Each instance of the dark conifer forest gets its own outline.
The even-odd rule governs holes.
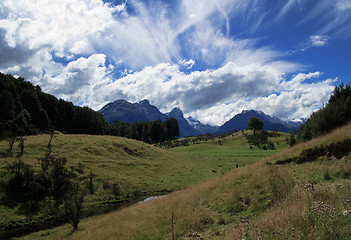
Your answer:
[[[57,131],[69,134],[114,135],[139,140],[150,143],[154,143],[172,139],[179,136],[179,129],[177,120],[172,118],[168,119],[163,123],[159,120],[151,122],[129,123],[116,121],[112,124],[105,121],[102,114],[95,111],[90,108],[77,106],[70,102],[60,99],[58,99],[54,96],[43,92],[39,86],[35,86],[21,77],[16,78],[11,75],[7,75],[0,73],[0,137],[5,138],[11,136],[33,135],[51,131]]]

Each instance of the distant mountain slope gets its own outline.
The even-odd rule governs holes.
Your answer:
[[[277,130],[283,132],[288,132],[292,129],[295,130],[299,129],[300,123],[286,122],[284,122],[277,118],[266,115],[265,113],[253,110],[245,110],[247,111],[242,111],[242,113],[238,114],[224,124],[218,129],[217,134],[221,134],[236,130],[241,130],[246,129],[247,125],[247,123],[251,117],[256,117],[262,120],[264,124],[263,129],[266,130]]]
[[[206,124],[204,124],[198,120],[190,116],[186,118],[186,119],[191,126],[195,129],[203,134],[205,134],[209,133],[213,134],[217,132],[220,126],[214,126]]]
[[[139,122],[150,121],[154,121],[159,119],[162,121],[166,120],[166,116],[159,111],[156,107],[150,104],[148,100],[144,100],[138,103],[131,103],[124,100],[118,100],[114,102],[109,103],[102,108],[99,112],[103,114],[105,120],[112,123],[115,120],[122,121],[130,123]]]
[[[174,108],[171,112],[164,114],[159,111],[158,108],[150,104],[148,100],[144,100],[137,103],[131,103],[124,100],[118,100],[104,106],[99,112],[103,114],[105,120],[111,123],[116,120],[130,123],[159,120],[164,121],[168,118],[174,118],[178,121],[180,133],[180,137],[193,136],[210,133],[217,134],[221,134],[237,130],[246,129],[247,123],[251,117],[256,117],[261,119],[264,123],[263,130],[276,130],[284,132],[289,132],[291,129],[296,130],[300,127],[300,123],[284,122],[277,118],[269,116],[262,112],[251,110],[245,111],[235,116],[220,127],[203,124],[198,120],[192,117],[185,118],[182,111],[178,108]]]
[[[137,122],[152,121],[159,120],[164,121],[168,118],[175,118],[178,122],[180,133],[180,137],[196,135],[203,134],[191,126],[183,116],[183,112],[179,109],[175,108],[169,113],[164,114],[159,111],[158,108],[150,104],[148,100],[144,100],[138,103],[131,103],[124,100],[118,100],[104,106],[99,112],[102,113],[106,121],[111,122],[111,123],[116,120],[121,121],[132,123]]]
[[[178,108],[174,108],[171,112],[166,114],[169,118],[175,118],[178,122],[179,127],[180,131],[180,137],[191,136],[195,135],[194,136],[202,134],[201,132],[192,127],[184,117],[183,112]]]

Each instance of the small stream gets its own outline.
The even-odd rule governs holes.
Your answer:
[[[165,196],[166,195],[161,195],[159,196],[152,196],[145,199],[143,201],[139,201],[138,203],[142,203],[152,200],[161,198]]]
[[[133,199],[124,200],[109,202],[104,203],[104,205],[100,207],[96,207],[82,212],[81,220],[88,217],[97,216],[109,213],[115,211],[121,210],[134,204],[138,204],[146,202],[151,200],[160,198],[165,196],[165,192],[160,193],[154,193],[144,197],[140,197]],[[15,237],[19,237],[27,235],[31,233],[52,228],[60,226],[65,224],[68,222],[65,217],[55,218],[55,219],[32,223],[24,226],[9,228],[4,230],[0,230],[0,239],[11,239]]]

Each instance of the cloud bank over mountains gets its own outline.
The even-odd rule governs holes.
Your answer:
[[[300,51],[294,50],[305,48],[304,52],[332,47],[335,41],[347,41],[351,36],[351,6],[348,0],[322,0],[317,3],[300,0],[279,1],[275,0],[257,1],[236,0],[154,1],[139,1],[65,0],[61,1],[39,0],[34,2],[23,0],[5,0],[0,3],[0,71],[22,77],[41,86],[43,90],[80,105],[89,106],[96,110],[117,99],[124,99],[131,102],[147,99],[162,111],[167,112],[176,107],[181,108],[185,114],[193,116],[205,123],[219,125],[245,109],[260,110],[285,120],[308,117],[310,113],[326,102],[339,79],[339,75],[329,75],[323,65],[319,68],[320,58],[299,58]]]

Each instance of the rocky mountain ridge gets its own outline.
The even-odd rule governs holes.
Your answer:
[[[151,121],[159,120],[164,121],[168,118],[175,118],[178,122],[180,133],[180,137],[184,137],[203,134],[197,130],[190,125],[185,118],[182,111],[178,108],[174,108],[171,112],[163,114],[154,106],[150,104],[148,100],[143,100],[138,103],[131,103],[124,100],[117,100],[117,101],[110,103],[106,105],[100,110],[98,112],[102,113],[106,121],[111,122],[118,121],[122,121],[130,123],[138,122]]]
[[[190,116],[185,118],[181,109],[175,107],[170,113],[161,113],[158,108],[150,104],[149,100],[143,100],[138,103],[131,103],[124,100],[117,100],[117,101],[109,103],[102,108],[99,112],[102,113],[106,121],[111,122],[116,121],[123,121],[131,123],[138,122],[159,120],[164,121],[168,118],[175,118],[178,122],[180,133],[180,137],[190,136],[210,133],[213,134],[221,134],[233,131],[246,129],[248,120],[252,117],[260,118],[264,124],[264,130],[276,130],[284,132],[288,132],[291,130],[297,131],[302,122],[285,122],[275,117],[272,117],[260,111],[250,110],[245,110],[235,116],[221,126],[213,126],[201,123],[200,121]]]

